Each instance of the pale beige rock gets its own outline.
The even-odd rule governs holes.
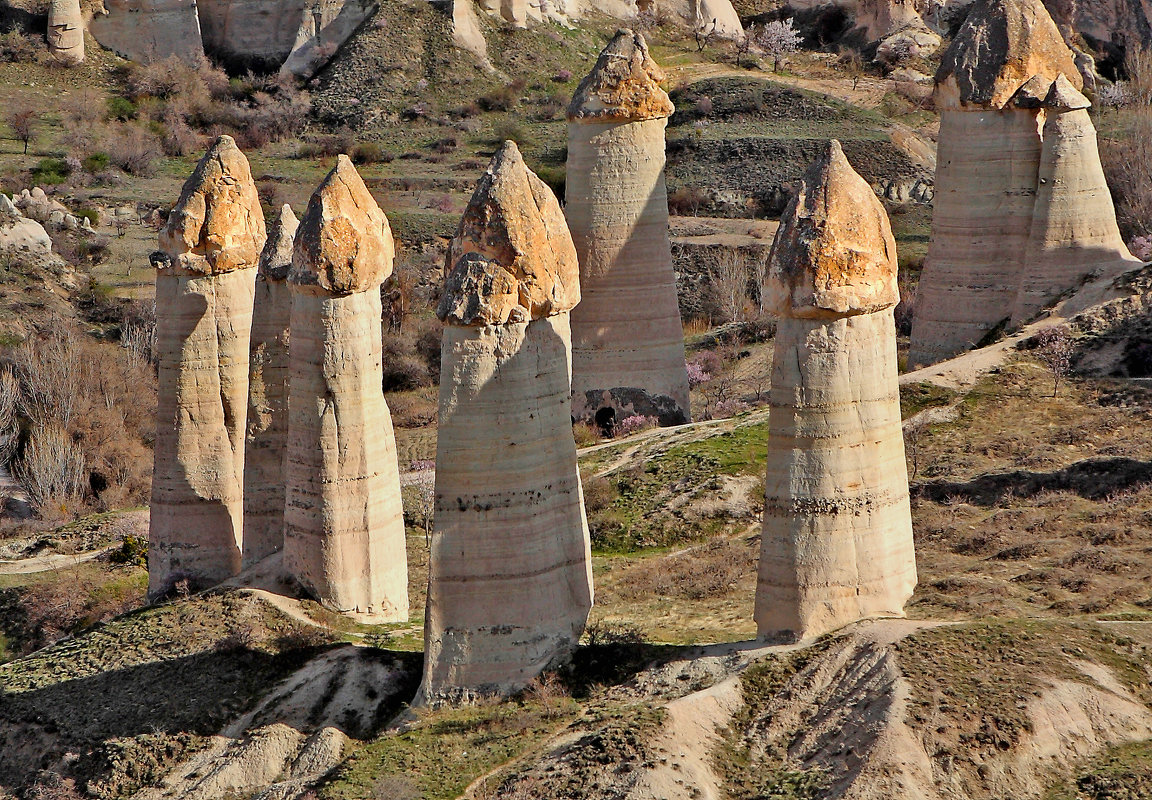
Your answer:
[[[445,316],[438,425],[435,515],[425,627],[425,671],[418,702],[436,704],[518,692],[551,663],[566,656],[577,643],[592,603],[590,546],[570,419],[570,334],[567,308],[555,307],[523,320],[489,324],[485,316]],[[545,203],[528,190],[531,175],[511,143],[506,143],[489,168],[494,180],[481,183],[465,215],[486,216],[484,209],[497,209],[485,229],[493,256],[464,252],[449,275],[448,285],[482,294],[500,281],[484,281],[476,274],[484,267],[495,275],[519,270],[560,278],[568,266],[554,248],[539,247],[526,252],[512,246],[507,233],[526,223],[500,217],[505,211],[543,206],[560,211],[551,193]],[[486,307],[487,299],[453,301],[447,308]],[[452,281],[457,269],[468,271],[468,281]]]
[[[249,345],[257,261],[265,240],[265,225],[248,162],[230,137],[222,136],[213,143],[188,180],[160,238],[160,247],[168,257],[157,261],[157,347],[159,355],[157,428],[149,537],[149,592],[154,595],[167,590],[175,580],[187,578],[194,587],[213,584],[233,575],[240,569],[243,514],[244,441],[248,392]]]
[[[744,31],[739,16],[730,0],[691,0],[693,7],[697,28],[720,38],[738,40],[743,37]]]
[[[1079,89],[1083,86],[1071,52],[1041,0],[977,0],[943,57],[936,76],[936,107],[940,110],[963,107],[974,107],[981,110],[1003,108],[1026,81],[1038,75],[1052,82],[1062,73],[1068,75]]]
[[[196,0],[104,0],[104,12],[93,18],[89,24],[89,29],[95,39],[103,46],[130,60],[145,63],[163,60],[174,55],[188,63],[196,63],[204,57]]]
[[[49,50],[53,57],[61,63],[71,65],[82,63],[85,57],[84,44],[84,21],[80,6],[79,0],[52,0],[49,6],[47,38]]]
[[[566,196],[568,224],[580,259],[581,304],[573,311],[573,413],[579,418],[595,417],[601,409],[609,409],[618,418],[635,414],[659,417],[663,425],[687,422],[691,417],[681,324],[668,233],[667,193],[664,174],[666,118],[674,108],[658,83],[664,76],[649,56],[644,37],[622,29],[604,50],[592,72],[581,83],[570,106]]]
[[[486,64],[488,55],[487,46],[476,12],[473,0],[450,0],[453,36],[453,40],[456,45],[474,54]]]
[[[326,1],[309,5],[308,10],[311,20],[306,19],[299,31],[296,45],[281,66],[280,72],[302,78],[310,77],[320,70],[363,23],[375,14],[379,6],[375,0],[324,0]]]
[[[342,0],[209,0],[196,0],[204,48],[216,57],[269,69],[279,68],[293,52],[314,38],[338,17],[347,3]]]
[[[869,615],[900,615],[917,582],[900,414],[893,307],[898,298],[896,249],[886,214],[867,183],[854,172],[835,141],[824,156],[807,171],[798,194],[784,216],[770,255],[770,305],[779,315],[773,362],[765,505],[755,616],[760,635],[798,639],[819,635]]]
[[[284,536],[286,438],[288,425],[289,356],[291,293],[285,281],[291,266],[294,237],[298,222],[289,205],[284,205],[269,231],[267,242],[261,254],[256,278],[250,349],[249,395],[244,480],[244,532],[242,554],[244,565],[253,564],[283,547]]]
[[[1022,325],[1067,291],[1080,285],[1086,277],[1095,273],[1117,275],[1139,264],[1123,242],[1116,221],[1115,210],[1099,158],[1096,131],[1088,112],[1090,102],[1062,75],[1052,84],[1045,101],[1045,117],[1037,193],[1027,253],[1021,273],[1012,319],[1013,326]]]
[[[395,247],[388,222],[346,156],[339,156],[337,164],[314,193],[296,233],[289,285],[292,292],[289,406],[284,564],[289,573],[326,606],[383,621],[405,621],[408,617],[406,552],[394,434],[383,392],[380,283],[391,273]]]

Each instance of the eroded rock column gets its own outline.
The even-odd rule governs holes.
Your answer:
[[[167,591],[176,580],[187,579],[194,588],[211,585],[236,574],[240,570],[243,517],[244,440],[248,394],[250,334],[257,263],[265,241],[265,224],[248,162],[230,136],[221,136],[214,142],[186,183],[161,235],[156,290],[159,363],[157,426],[149,550],[149,591],[153,596]]]
[[[290,319],[292,300],[286,281],[292,262],[293,243],[298,222],[289,205],[284,205],[270,229],[257,272],[251,334],[249,392],[245,462],[243,563],[246,567],[281,549],[284,541],[285,478],[286,439],[288,422]]]
[[[287,571],[323,604],[338,611],[357,613],[377,621],[408,620],[407,564],[395,442],[389,411],[382,390],[382,313],[380,285],[392,272],[395,246],[388,222],[347,157],[340,155],[337,164],[313,194],[296,234],[289,284],[292,294],[284,564]]]
[[[1096,131],[1088,112],[1091,102],[1062,74],[1051,85],[1043,101],[1044,121],[1038,187],[1028,249],[1021,274],[1012,323],[1021,326],[1065,292],[1076,287],[1090,274],[1118,274],[1139,264],[1123,242],[1116,221],[1115,209],[1100,161]]]
[[[1012,316],[1031,231],[1041,152],[1039,110],[1029,89],[1017,94],[1032,79],[1050,84],[1061,72],[1078,77],[1072,55],[1040,0],[977,0],[960,30],[946,52],[936,77],[935,104],[941,115],[931,244],[920,281],[908,363],[914,367],[947,359],[979,343],[997,327],[1008,323]]]
[[[779,319],[773,361],[765,504],[755,617],[760,635],[797,640],[822,634],[863,617],[900,614],[917,581],[900,413],[893,309],[898,300],[896,250],[887,215],[867,183],[852,169],[834,140],[825,155],[806,172],[799,192],[784,215],[772,249],[767,292]]]
[[[74,65],[82,63],[85,57],[84,40],[84,21],[80,6],[79,0],[52,0],[49,6],[47,38],[50,53],[60,63]]]
[[[507,141],[491,162],[466,211],[448,253],[444,293],[437,312],[444,323],[438,433],[435,514],[425,631],[425,672],[418,700],[434,704],[516,692],[577,644],[592,603],[590,548],[570,419],[570,309],[580,301],[578,261],[559,206],[551,191],[525,166],[516,145]]]
[[[689,389],[685,365],[683,340],[668,233],[667,194],[664,175],[666,123],[674,108],[659,84],[664,75],[650,58],[643,36],[622,29],[602,52],[593,70],[581,83],[569,109],[569,145],[567,166],[566,215],[579,258],[582,302],[572,313],[573,355],[573,413],[577,418],[594,419],[603,408],[617,418],[633,415],[657,416],[664,425],[679,424],[690,420]]]

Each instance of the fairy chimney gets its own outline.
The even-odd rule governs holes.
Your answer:
[[[919,286],[908,364],[916,366],[939,362],[978,344],[1011,320],[1031,230],[1041,156],[1039,109],[1047,88],[1062,72],[1080,81],[1072,55],[1041,0],[977,0],[944,56],[936,76],[935,103],[941,113],[931,242]]]
[[[285,480],[286,439],[288,424],[289,347],[291,296],[286,280],[292,261],[293,242],[298,222],[289,205],[285,204],[270,228],[267,242],[261,255],[256,279],[250,350],[249,396],[245,461],[243,564],[252,564],[281,549],[284,541]]]
[[[51,0],[48,13],[47,39],[49,51],[55,60],[63,64],[74,65],[82,63],[85,57],[84,30],[84,21],[79,0]]]
[[[1015,326],[1024,324],[1067,291],[1079,285],[1090,275],[1117,275],[1140,264],[1124,244],[1117,225],[1115,209],[1100,161],[1096,131],[1088,112],[1091,103],[1062,73],[1050,86],[1042,105],[1044,112],[1043,137],[1036,199],[1028,248],[1020,278],[1012,322]]]
[[[392,272],[395,246],[388,222],[348,158],[343,155],[312,196],[296,233],[288,283],[292,296],[284,560],[286,571],[325,606],[376,621],[408,620],[407,563],[395,441],[389,412],[382,390],[382,311],[380,285]]]
[[[149,551],[149,593],[156,596],[168,590],[175,581],[186,579],[193,587],[210,585],[234,575],[240,569],[243,516],[244,443],[248,392],[250,335],[257,264],[265,241],[265,224],[247,159],[228,135],[215,140],[187,181],[161,235],[156,287],[158,370],[158,403]]]
[[[425,630],[425,669],[418,702],[436,704],[518,692],[553,661],[566,656],[578,641],[592,603],[590,547],[570,419],[570,311],[580,300],[578,260],[558,202],[546,185],[528,170],[514,142],[506,142],[490,163],[465,212],[447,256],[444,292],[436,313],[444,322],[438,429],[434,524]]]
[[[897,357],[893,309],[898,301],[896,248],[886,213],[869,186],[852,168],[835,140],[806,173],[799,191],[784,215],[771,251],[767,298],[779,319],[773,356],[765,501],[755,617],[760,635],[797,640],[815,636],[870,615],[900,615],[917,582],[898,391]]]
[[[605,424],[632,415],[655,416],[665,425],[685,423],[691,418],[683,338],[668,231],[668,213],[665,177],[665,127],[674,107],[659,83],[665,76],[650,57],[643,37],[625,29],[619,31],[601,54],[594,68],[579,86],[569,109],[566,215],[579,258],[582,302],[572,313],[573,411],[575,417]]]

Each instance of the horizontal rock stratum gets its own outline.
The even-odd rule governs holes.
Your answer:
[[[195,587],[211,585],[232,576],[240,570],[243,521],[244,440],[248,399],[249,348],[256,270],[266,236],[264,220],[248,161],[230,136],[221,136],[213,143],[186,183],[161,235],[156,288],[158,369],[158,402],[148,567],[150,595],[161,594],[176,581],[186,579]]]
[[[392,272],[395,243],[387,220],[347,157],[340,155],[336,165],[313,194],[295,235],[292,266],[288,279],[292,296],[284,567],[306,590],[331,609],[361,614],[376,621],[408,620],[407,565],[395,441],[390,415],[382,390],[382,309],[380,285]]]
[[[772,248],[767,289],[769,306],[779,317],[772,367],[766,488],[755,617],[760,635],[799,640],[821,634],[867,616],[900,615],[917,581],[900,411],[893,308],[898,301],[896,248],[886,213],[869,186],[852,168],[834,140],[823,157],[810,167],[794,200],[786,211]]]
[[[578,641],[592,603],[590,544],[571,428],[569,309],[580,299],[575,253],[557,202],[548,187],[527,169],[514,142],[505,142],[481,179],[451,246],[439,316],[444,322],[436,466],[435,511],[425,629],[425,669],[418,701],[433,704],[518,692],[552,662],[567,655]]]

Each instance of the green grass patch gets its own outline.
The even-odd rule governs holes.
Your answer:
[[[955,391],[927,382],[914,383],[900,386],[900,402],[902,419],[906,419],[924,410],[930,408],[946,406],[953,402],[957,395]]]
[[[1044,800],[1129,800],[1152,797],[1152,740],[1111,748],[1082,766],[1071,780],[1050,788],[1044,796]]]

